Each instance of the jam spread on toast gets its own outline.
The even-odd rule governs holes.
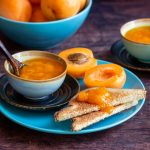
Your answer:
[[[100,110],[104,112],[111,113],[114,107],[112,106],[110,102],[111,102],[112,99],[111,94],[106,88],[102,87],[96,89],[94,89],[87,91],[81,91],[78,95],[77,100],[81,102],[86,102],[92,104],[98,105],[100,106]]]

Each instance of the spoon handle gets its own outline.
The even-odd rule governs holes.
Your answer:
[[[12,56],[6,48],[4,44],[3,44],[1,40],[0,41],[0,48],[1,48],[3,53],[6,57],[9,62],[10,62],[12,66],[14,71],[15,71],[16,75],[20,76],[19,75],[19,68],[17,62]]]
[[[7,50],[5,46],[4,45],[0,39],[0,46],[3,51],[2,51],[4,55],[5,55],[7,59],[13,61],[14,63],[14,59],[11,55]]]

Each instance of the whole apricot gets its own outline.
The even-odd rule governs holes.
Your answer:
[[[41,0],[41,7],[44,14],[49,20],[51,20],[64,19],[72,16],[78,13],[80,8],[80,1],[78,0]]]
[[[32,15],[30,21],[33,22],[45,22],[49,20],[44,16],[44,15],[40,7],[39,6],[37,7],[33,7],[33,10]]]
[[[80,0],[80,11],[85,7],[86,1],[87,0]]]
[[[29,21],[30,18],[32,13],[32,7],[29,1],[27,0],[1,0],[0,3],[0,16],[10,19],[18,21],[26,22]]]

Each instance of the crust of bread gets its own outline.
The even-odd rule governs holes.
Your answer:
[[[100,121],[104,119],[120,112],[130,108],[136,105],[137,105],[138,101],[135,100],[135,101],[130,102],[116,106],[115,107],[112,113],[111,114],[104,112],[100,111],[94,112],[92,112],[88,114],[86,114],[82,116],[77,117],[72,119],[73,120],[72,127],[72,131],[74,131],[75,132],[87,127]]]
[[[101,108],[97,105],[90,104],[82,102],[77,101],[76,99],[77,95],[75,95],[71,100],[66,108],[64,108],[61,110],[55,113],[54,118],[55,116],[55,121],[62,121],[73,118],[79,116],[89,113],[97,111],[101,110],[99,109]],[[145,98],[146,94],[146,91],[141,89],[116,89],[108,88],[108,89],[112,94],[112,105],[115,106],[126,103],[130,102],[134,100],[137,100]],[[87,91],[92,89],[96,89],[94,88],[90,88],[90,89],[85,90]]]

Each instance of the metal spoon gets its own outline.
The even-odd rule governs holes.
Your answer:
[[[12,56],[9,52],[5,46],[0,39],[0,48],[1,48],[3,53],[7,59],[10,63],[13,69],[15,75],[20,76],[20,69],[26,64],[24,64],[21,62],[20,62],[14,58]]]

